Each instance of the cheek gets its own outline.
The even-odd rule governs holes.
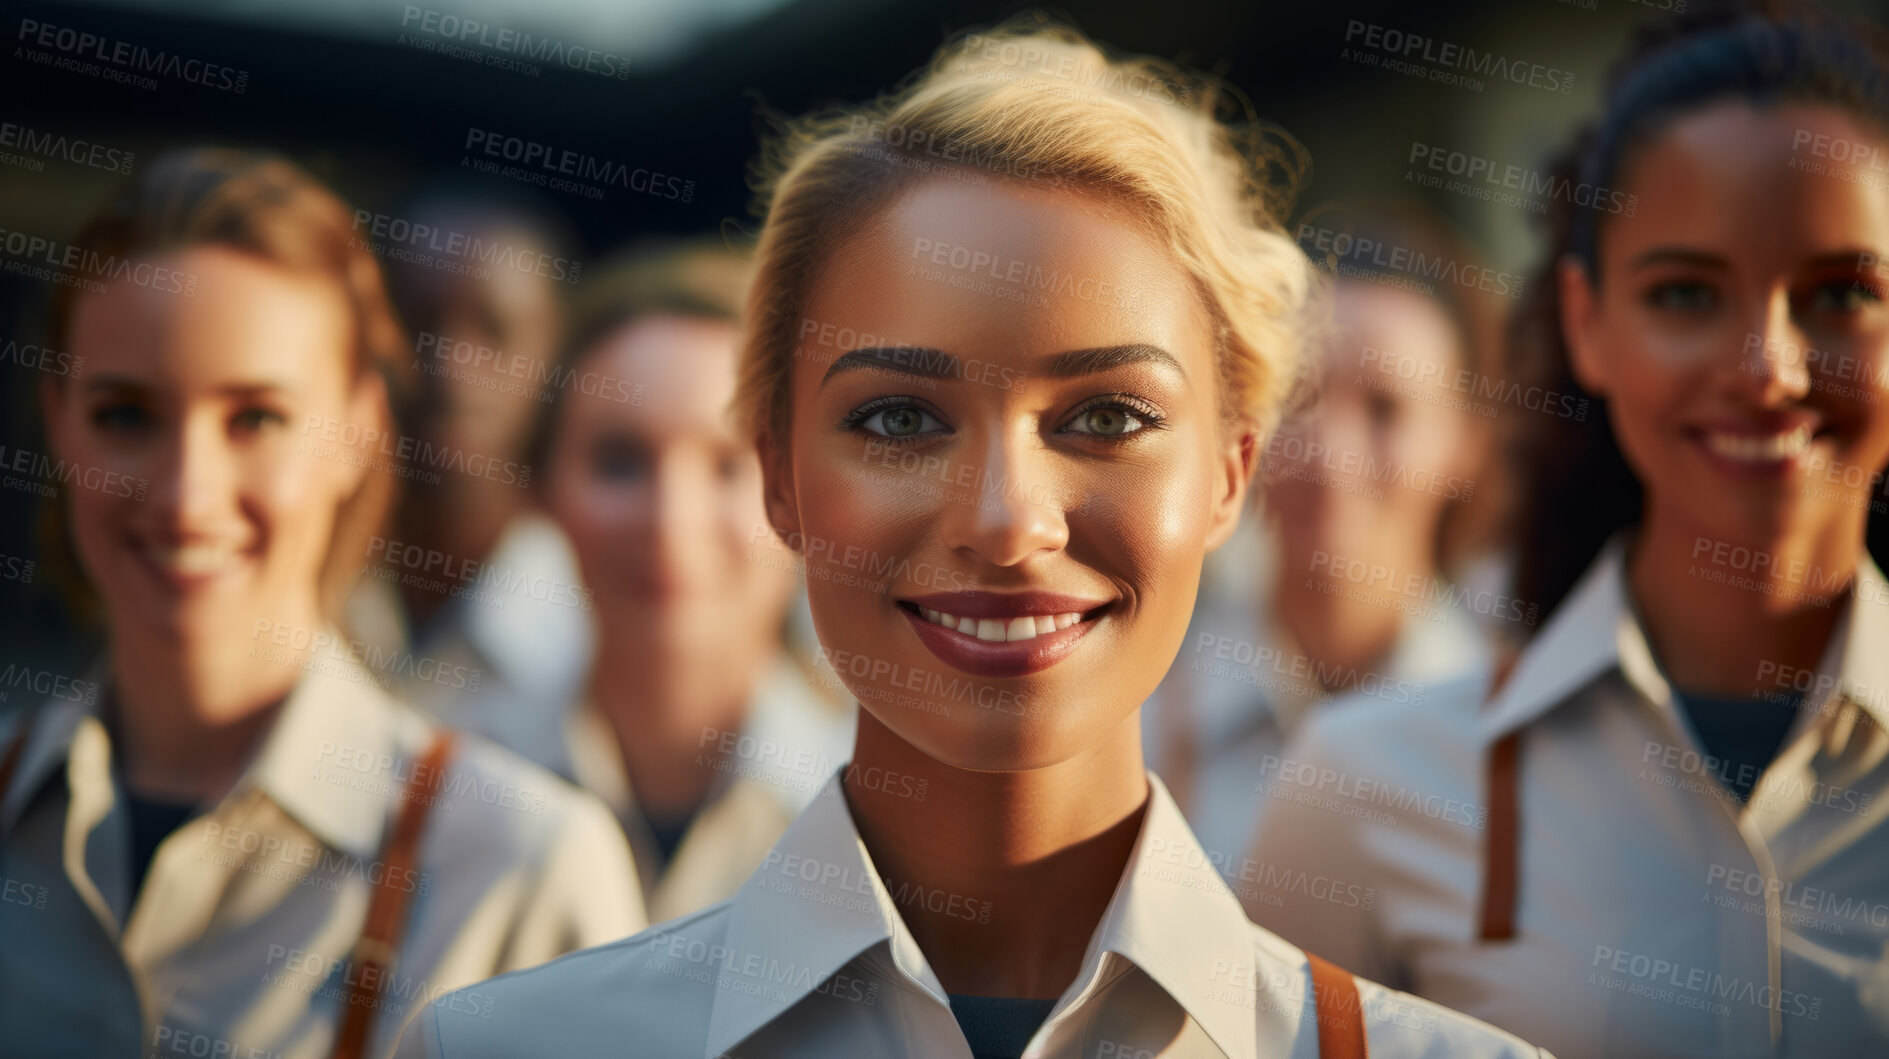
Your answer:
[[[1465,457],[1469,456],[1469,427],[1455,413],[1433,414],[1420,413],[1411,416],[1393,428],[1389,447],[1395,463],[1402,465],[1395,470],[1411,480],[1425,480],[1467,472]]]
[[[553,487],[549,504],[553,515],[565,531],[584,568],[595,571],[619,570],[641,566],[650,552],[643,538],[647,527],[645,491],[634,484],[603,479],[581,470],[561,474]]]
[[[955,484],[953,474],[960,466],[938,457],[893,449],[863,458],[858,443],[844,443],[822,451],[809,448],[818,441],[801,438],[797,449],[812,455],[796,467],[802,532],[807,539],[809,565],[815,565],[824,554],[843,554],[846,544],[859,544],[890,552],[901,541],[923,531],[949,495],[965,494],[966,487]]]
[[[1117,470],[1105,475],[1094,475],[1085,483],[1084,500],[1068,511],[1072,557],[1125,581],[1135,593],[1140,605],[1162,615],[1185,614],[1192,606],[1205,547],[1214,474],[1210,453],[1189,453],[1171,462]],[[1176,628],[1177,633],[1184,630],[1185,619]]]
[[[741,477],[723,487],[719,500],[719,516],[718,537],[721,542],[724,560],[737,577],[745,575],[748,567],[757,567],[756,557],[772,550],[772,545],[778,538],[768,522],[757,470],[755,474]]]
[[[66,486],[64,499],[72,537],[82,563],[95,585],[108,585],[115,579],[102,575],[114,562],[118,529],[129,522],[139,501],[134,497],[122,497],[115,491]],[[82,457],[67,456],[67,460],[82,467],[94,466]]]
[[[1705,387],[1706,378],[1693,379],[1675,362],[1682,358],[1647,342],[1641,333],[1619,329],[1606,334],[1605,368],[1609,385],[1608,400],[1617,433],[1629,451],[1637,451],[1642,459],[1654,458],[1653,449],[1668,432],[1666,425],[1677,422],[1688,393]]]
[[[326,551],[342,504],[349,498],[343,491],[352,485],[344,464],[289,455],[281,450],[258,452],[244,464],[238,486],[240,507],[248,517],[259,523],[271,542],[271,553],[298,565],[311,554],[318,563]]]

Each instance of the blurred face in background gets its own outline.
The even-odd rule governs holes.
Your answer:
[[[1466,367],[1462,334],[1444,308],[1430,298],[1386,284],[1349,280],[1336,284],[1334,332],[1318,361],[1319,401],[1291,421],[1270,442],[1264,464],[1266,510],[1277,529],[1281,551],[1279,577],[1290,582],[1334,577],[1332,556],[1387,567],[1398,575],[1429,576],[1440,523],[1450,504],[1466,502],[1474,492],[1470,474],[1480,429],[1474,413],[1456,408],[1465,398],[1447,383]]]
[[[76,468],[73,482],[63,487],[79,559],[109,616],[115,635],[152,634],[186,647],[225,638],[247,644],[259,619],[319,631],[319,582],[340,505],[362,481],[357,436],[364,429],[386,430],[385,403],[371,375],[357,384],[349,376],[351,317],[342,293],[328,280],[303,276],[229,249],[199,246],[160,259],[160,263],[199,280],[194,297],[120,281],[75,303],[67,340],[87,370],[42,391],[55,456]]]
[[[1732,101],[1682,117],[1628,160],[1618,184],[1638,200],[1634,215],[1602,218],[1598,288],[1577,265],[1562,266],[1566,333],[1581,383],[1608,398],[1613,428],[1629,465],[1648,491],[1648,515],[1689,534],[1770,551],[1785,539],[1858,540],[1871,504],[1885,501],[1877,476],[1889,459],[1889,277],[1881,263],[1889,253],[1889,189],[1803,169],[1802,137],[1832,137],[1889,151],[1889,138],[1832,107],[1793,105],[1760,111]]]
[[[737,328],[732,322],[660,315],[641,318],[609,332],[573,365],[577,373],[593,372],[631,385],[593,395],[573,394],[565,401],[549,450],[545,502],[573,543],[601,625],[600,652],[645,654],[653,679],[738,695],[779,648],[781,626],[796,580],[784,554],[750,543],[768,534],[757,463],[752,444],[736,437],[726,411],[735,387]]]
[[[432,429],[437,442],[465,454],[512,460],[522,451],[547,386],[548,368],[558,337],[559,305],[551,280],[520,268],[494,266],[485,277],[455,277],[457,284],[438,320],[432,323],[440,337],[421,359],[438,400]],[[501,230],[484,236],[500,243],[543,253],[529,233]]]

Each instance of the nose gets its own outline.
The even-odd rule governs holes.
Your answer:
[[[211,416],[186,418],[169,431],[149,467],[151,490],[149,499],[161,527],[180,537],[187,537],[215,525],[238,506],[236,462],[228,436]]]
[[[1064,507],[1067,494],[1053,467],[1053,457],[1039,445],[1028,427],[1010,433],[994,428],[980,440],[970,438],[960,450],[960,465],[953,468],[952,486],[947,488],[940,524],[944,543],[953,550],[972,555],[996,566],[1015,566],[1040,551],[1057,551],[1067,546],[1069,534]]]
[[[1811,390],[1808,336],[1794,323],[1787,291],[1777,291],[1763,304],[1761,316],[1745,335],[1734,384],[1761,408],[1777,408],[1803,399]]]
[[[710,538],[712,525],[711,467],[693,465],[693,461],[669,459],[651,461],[642,529],[649,549],[648,559],[654,569],[685,581],[699,570]]]

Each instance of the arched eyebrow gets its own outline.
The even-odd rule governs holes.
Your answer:
[[[1729,266],[1722,256],[1707,251],[1675,246],[1658,246],[1640,253],[1630,263],[1631,267],[1638,269],[1667,265],[1692,266],[1711,269],[1723,269]]]
[[[848,352],[836,359],[823,375],[821,385],[847,371],[870,368],[881,372],[892,371],[917,377],[952,380],[963,377],[961,363],[954,355],[932,348],[899,346],[895,347],[870,347]],[[1127,344],[1070,351],[1052,356],[1042,373],[1052,377],[1071,377],[1092,374],[1135,363],[1149,363],[1166,366],[1184,375],[1184,370],[1176,357],[1161,348],[1147,344]]]
[[[836,359],[823,375],[821,385],[838,375],[854,370],[871,369],[882,372],[895,372],[921,378],[953,379],[961,377],[961,364],[957,357],[939,350],[925,347],[896,346],[892,347],[868,347],[848,352]]]
[[[1072,351],[1056,355],[1045,369],[1046,374],[1055,377],[1068,377],[1092,374],[1130,364],[1147,363],[1167,366],[1184,376],[1185,372],[1177,358],[1161,348],[1147,344],[1128,344]]]

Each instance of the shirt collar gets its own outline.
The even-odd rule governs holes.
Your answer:
[[[398,727],[404,713],[386,696],[366,669],[347,657],[338,657],[318,648],[312,665],[284,702],[281,712],[237,788],[253,785],[326,844],[361,858],[373,857],[380,844],[388,805],[399,801],[413,763],[402,756]],[[331,643],[346,644],[340,633],[330,629]]]
[[[835,774],[731,901],[726,960],[795,969],[791,990],[715,990],[705,1057],[721,1056],[787,1011],[827,978],[873,947],[885,942],[895,966],[940,1004],[949,999],[910,935],[860,839]],[[1216,975],[1232,982],[1257,980],[1253,927],[1157,777],[1149,773],[1150,798],[1132,855],[1085,954],[1082,969],[1049,1018],[1050,1024],[1096,980],[1108,953],[1130,961],[1164,989],[1232,1059],[1257,1059],[1257,1028],[1250,1007],[1211,989]]]
[[[804,809],[821,779],[850,755],[853,730],[850,715],[839,714],[807,689],[806,679],[783,654],[758,679],[738,736],[742,748],[739,766],[719,772],[703,805],[704,810],[736,783],[747,784],[766,794],[789,819]],[[564,721],[564,774],[576,784],[597,794],[622,820],[630,819],[638,809],[614,732],[592,696],[585,695]],[[720,732],[705,728],[701,748],[704,755],[719,753]]]
[[[1620,662],[1623,627],[1630,639],[1640,635],[1625,595],[1624,534],[1612,538],[1514,664],[1508,678],[1485,708],[1482,729],[1492,739],[1529,723]]]
[[[327,845],[364,858],[373,856],[381,840],[386,804],[404,788],[407,764],[400,759],[396,729],[399,713],[365,669],[340,652],[347,639],[330,627],[313,653],[308,668],[282,705],[279,716],[226,801],[248,787],[262,791]],[[101,661],[85,683],[90,690],[81,697],[54,696],[29,717],[34,725],[14,782],[0,804],[8,827],[25,807],[25,791],[38,788],[69,755],[76,733],[87,718],[103,722],[100,712],[109,694],[109,667]]]
[[[1889,732],[1889,645],[1889,598],[1889,581],[1866,551],[1861,561],[1844,614],[1821,663],[1818,680],[1811,693],[1820,711],[1845,697],[1867,712],[1879,727]],[[1830,687],[1829,696],[1818,696],[1815,688]]]
[[[508,687],[544,697],[545,701],[568,701],[577,675],[588,671],[594,629],[579,586],[580,576],[568,540],[551,520],[531,511],[514,518],[482,566],[475,593],[455,599],[440,613],[445,625],[458,624],[467,643]],[[498,606],[474,599],[481,593],[498,597]]]
[[[1612,538],[1551,618],[1517,660],[1510,677],[1488,703],[1482,723],[1484,736],[1492,739],[1522,727],[1545,714],[1592,681],[1616,668],[1633,689],[1656,708],[1669,709],[1673,693],[1657,664],[1627,591],[1625,556],[1627,534]],[[1889,654],[1881,646],[1889,641],[1889,584],[1873,559],[1864,552],[1840,620],[1825,651],[1811,695],[1802,705],[1819,709],[1846,696],[1870,714],[1878,725],[1889,731]]]

